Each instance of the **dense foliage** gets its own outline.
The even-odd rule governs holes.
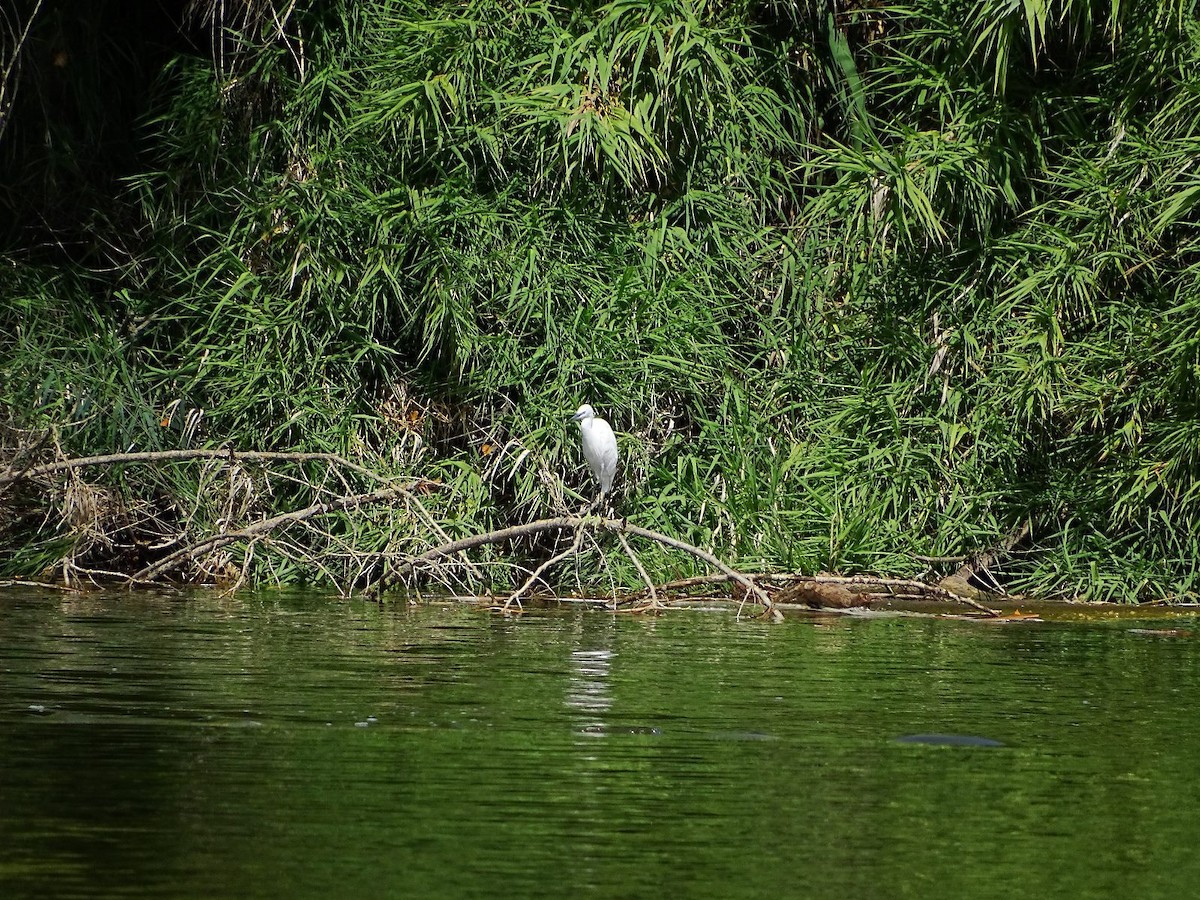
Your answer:
[[[1194,596],[1200,537],[1200,281],[1197,277],[1200,21],[1190,3],[955,0],[814,3],[623,0],[598,4],[412,1],[313,3],[286,18],[261,0],[247,4],[212,54],[179,54],[163,73],[138,166],[108,207],[91,210],[96,245],[63,264],[15,243],[0,268],[0,390],[14,429],[49,427],[69,453],[200,445],[336,451],[372,466],[442,480],[428,506],[454,532],[488,527],[577,507],[587,484],[567,414],[590,401],[622,434],[621,511],[640,524],[670,532],[756,567],[919,574],[919,557],[974,553],[1023,535],[1001,568],[1013,589],[1105,599]],[[201,477],[126,470],[112,489],[197,527],[224,514]],[[69,523],[24,522],[9,570],[38,569],[71,540]],[[260,575],[309,576],[260,551]]]

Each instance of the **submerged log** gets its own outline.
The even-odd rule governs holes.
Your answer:
[[[869,595],[852,591],[840,584],[823,583],[812,580],[801,580],[788,585],[777,592],[773,599],[778,604],[799,604],[817,608],[845,609],[870,606],[871,599]]]

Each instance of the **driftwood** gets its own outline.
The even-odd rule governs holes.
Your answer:
[[[78,589],[68,585],[62,585],[54,583],[41,582],[22,579],[5,579],[0,581],[0,588],[15,587],[28,587],[33,588],[55,590],[67,593],[78,593]]]
[[[802,579],[785,586],[772,598],[779,604],[801,604],[819,608],[845,609],[868,606],[871,599],[860,592],[852,592],[843,585],[832,583],[824,583],[811,579]]]
[[[867,575],[840,576],[823,574],[819,575],[805,575],[797,573],[748,573],[756,582],[781,584],[772,597],[776,604],[794,603],[821,608],[848,608],[867,605],[876,596],[916,599],[926,601],[949,601],[967,605],[990,617],[998,617],[1000,613],[979,602],[974,596],[957,593],[940,583],[932,584],[916,580]],[[693,587],[708,585],[724,580],[723,576],[706,575],[677,580],[657,586],[660,592],[677,592]],[[825,591],[828,586],[838,587],[847,593]],[[790,596],[786,593],[791,586],[797,586],[795,593]],[[866,598],[861,602],[852,598]],[[974,591],[982,596],[984,592]]]

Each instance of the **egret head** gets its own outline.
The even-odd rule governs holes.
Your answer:
[[[594,418],[595,414],[593,408],[588,404],[583,404],[571,418],[570,421],[577,422],[582,422]]]

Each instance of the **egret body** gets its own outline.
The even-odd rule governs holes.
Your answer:
[[[608,422],[596,416],[592,407],[584,403],[570,420],[580,424],[583,454],[593,475],[600,487],[600,495],[604,496],[610,492],[617,468],[618,452],[616,438]]]

